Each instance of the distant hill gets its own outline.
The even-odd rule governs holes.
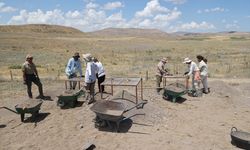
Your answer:
[[[61,26],[57,25],[53,25],[39,24],[29,24],[27,25],[8,25],[0,26],[0,32],[11,33],[38,33],[55,34],[74,34],[80,35],[85,33],[77,29],[70,27]]]
[[[174,35],[183,36],[197,36],[202,34],[206,34],[204,33],[199,33],[191,32],[177,31],[179,32],[175,32],[171,33]]]
[[[130,37],[153,38],[173,38],[177,36],[173,35],[172,35],[157,29],[148,29],[130,28],[106,28],[108,29],[98,30],[100,31],[89,32],[88,34],[93,36],[106,37]]]

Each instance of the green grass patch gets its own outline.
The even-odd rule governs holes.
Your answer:
[[[23,67],[20,65],[15,64],[8,67],[10,69],[21,69]]]
[[[230,37],[231,40],[247,40],[246,37]]]

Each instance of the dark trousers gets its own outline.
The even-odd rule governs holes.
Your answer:
[[[99,92],[103,92],[104,90],[104,85],[101,85],[101,83],[105,81],[105,75],[104,75],[100,77],[99,78],[97,74],[98,84],[98,86]]]
[[[162,76],[156,75],[156,91],[159,92],[160,92],[161,88],[160,90],[160,85],[162,81]]]
[[[43,96],[43,92],[42,83],[41,83],[39,78],[37,78],[34,74],[30,75],[27,74],[26,77],[27,91],[29,97],[32,98],[32,90],[31,92],[32,86],[32,82],[37,85],[39,91],[39,95],[42,96]]]

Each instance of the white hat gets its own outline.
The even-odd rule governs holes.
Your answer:
[[[92,60],[92,55],[89,53],[85,54],[82,54],[84,60],[88,62]]]
[[[34,58],[33,57],[31,54],[27,54],[26,56],[26,60],[30,58]]]
[[[162,58],[161,61],[166,63],[167,62],[167,58]]]
[[[183,63],[190,63],[192,60],[187,57],[187,58],[184,59]]]

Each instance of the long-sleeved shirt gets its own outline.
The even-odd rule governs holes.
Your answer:
[[[75,61],[74,58],[70,58],[66,67],[65,71],[68,76],[69,76],[78,72],[79,72],[80,76],[82,76],[82,70],[81,61],[79,60]]]
[[[160,61],[157,66],[156,71],[156,75],[161,76],[162,76],[167,73],[167,72],[164,67],[164,63],[161,61]]]
[[[202,59],[200,63],[199,61],[199,68],[201,76],[207,76],[208,74],[208,67],[206,63],[205,63]]]
[[[95,64],[96,63],[91,62],[87,62],[85,76],[85,83],[94,83],[92,82],[96,81],[96,77],[97,67]]]
[[[199,69],[196,63],[192,61],[190,65],[188,65],[189,71],[187,75],[190,76],[192,73],[194,75],[196,71],[199,71]]]
[[[98,77],[101,77],[105,75],[105,71],[103,66],[101,62],[95,62],[95,63],[97,67],[97,71]]]

